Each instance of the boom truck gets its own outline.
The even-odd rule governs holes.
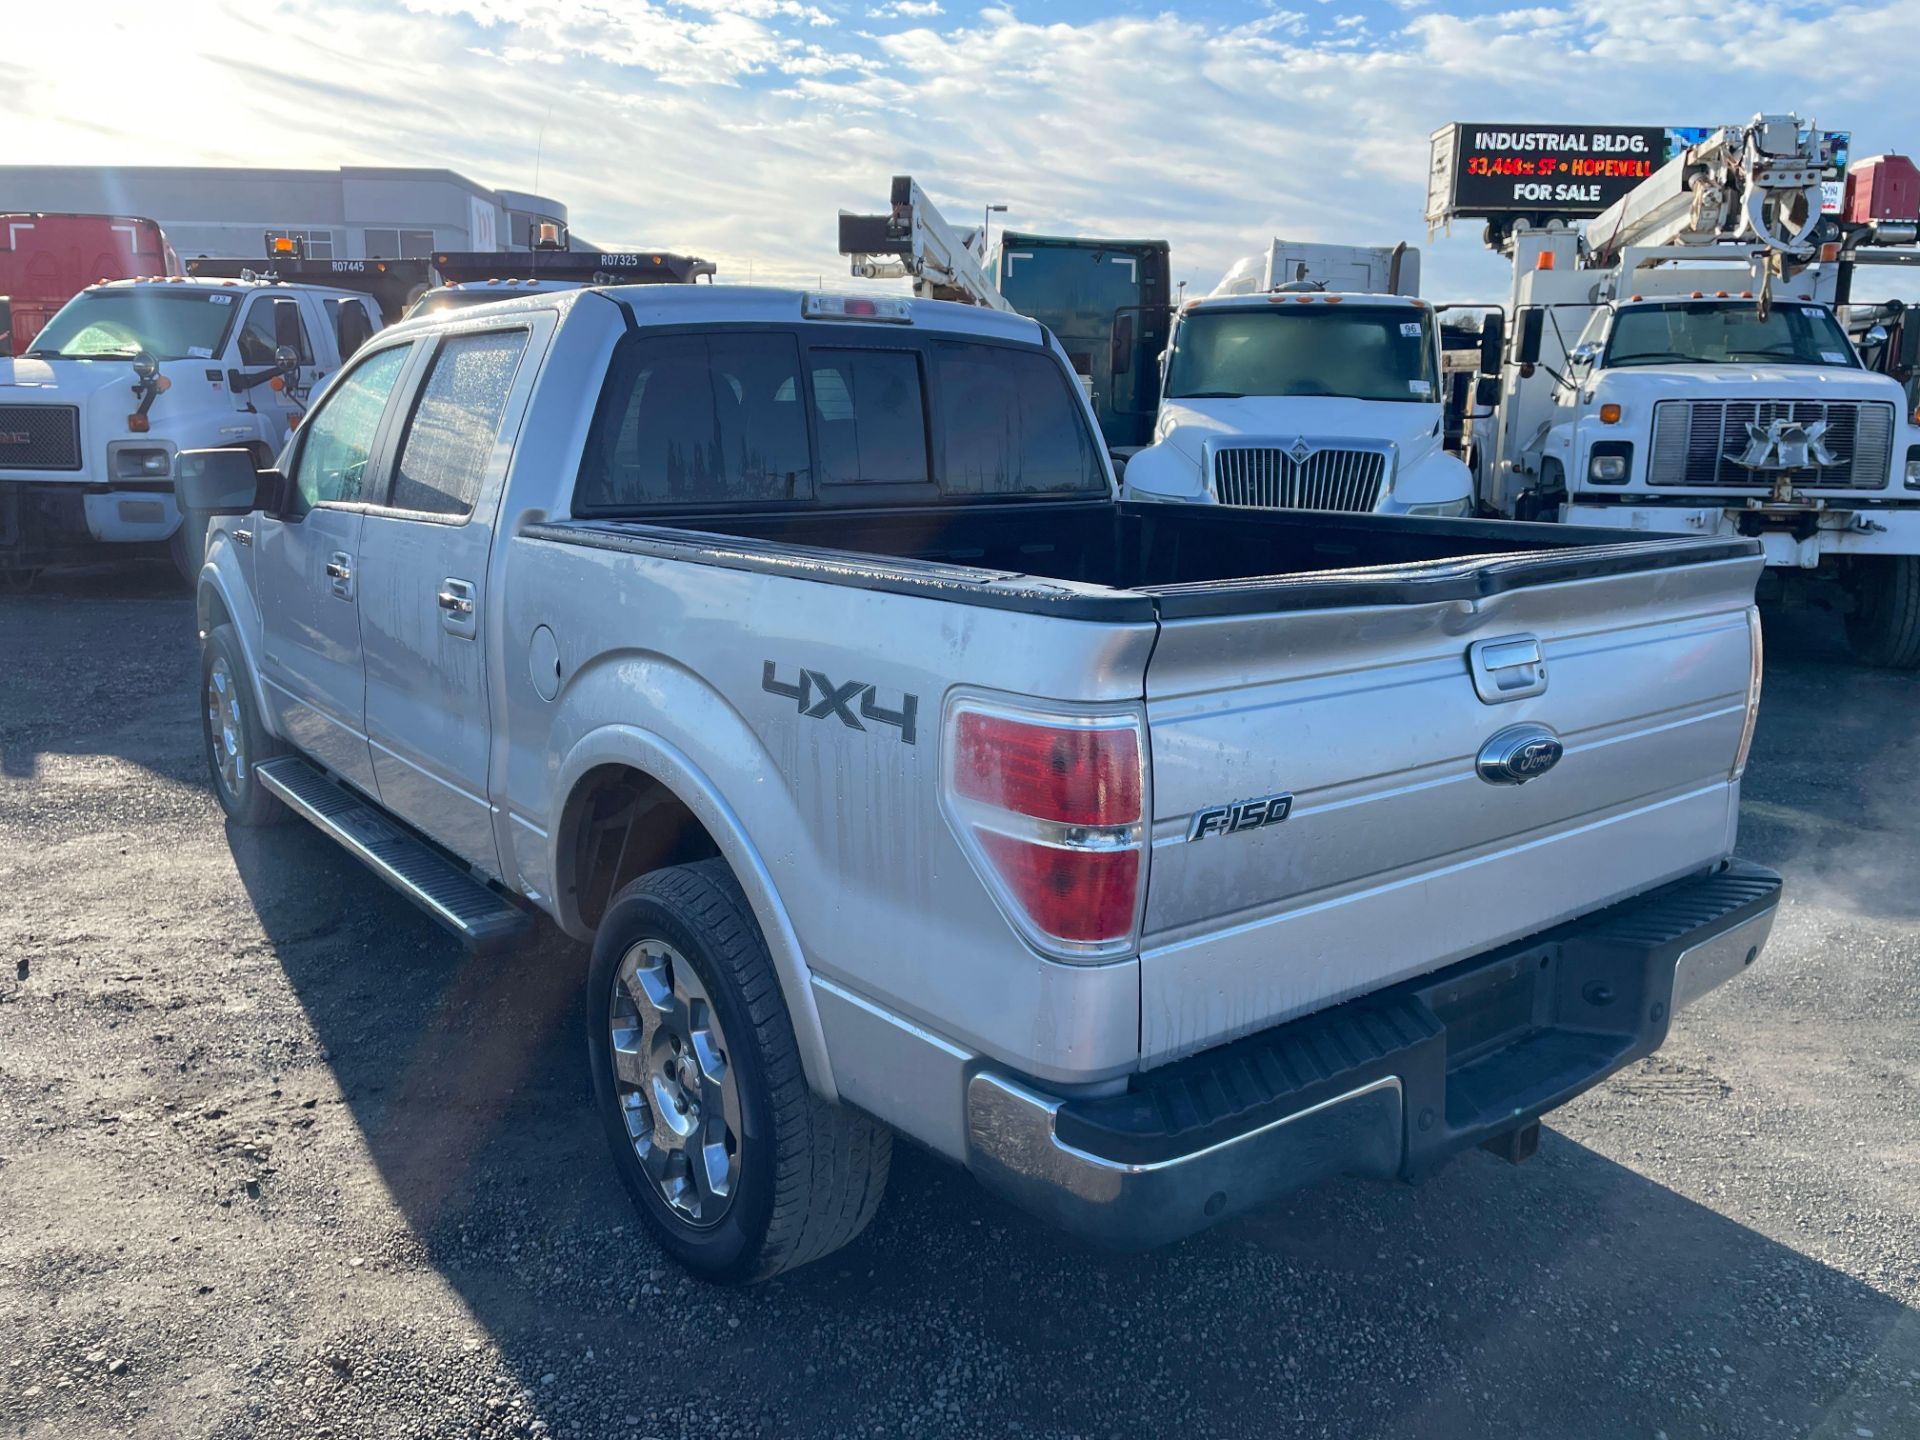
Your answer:
[[[1845,154],[1830,135],[1791,114],[1762,114],[1684,145],[1581,226],[1559,217],[1495,217],[1487,240],[1511,262],[1513,346],[1501,373],[1497,422],[1472,447],[1480,506],[1490,515],[1652,532],[1756,537],[1774,571],[1838,582],[1852,647],[1869,664],[1920,666],[1920,442],[1899,384],[1866,368],[1835,312],[1862,247],[1911,242],[1914,226],[1888,217],[1829,216],[1824,188]],[[1436,190],[1447,179],[1436,145]],[[1514,186],[1536,196],[1553,186]]]

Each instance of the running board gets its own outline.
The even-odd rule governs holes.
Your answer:
[[[296,813],[330,836],[477,953],[504,948],[523,940],[532,927],[531,915],[469,874],[464,868],[411,833],[390,817],[298,756],[280,756],[254,766],[254,773],[263,785]]]

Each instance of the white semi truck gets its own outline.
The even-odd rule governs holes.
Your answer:
[[[1180,307],[1163,360],[1164,382],[1151,445],[1128,459],[1123,478],[1127,499],[1435,516],[1466,516],[1473,502],[1469,467],[1447,449],[1440,325],[1434,308],[1418,297],[1419,251],[1403,245],[1385,248],[1303,244],[1274,239],[1265,251],[1236,263],[1210,295]],[[1483,333],[1488,365],[1497,369],[1503,330],[1494,316]]]
[[[1822,131],[1792,115],[1761,115],[1688,146],[1581,229],[1557,220],[1490,231],[1512,264],[1512,352],[1502,374],[1497,422],[1472,445],[1481,508],[1490,514],[1627,530],[1757,538],[1775,570],[1816,574],[1839,583],[1851,642],[1862,660],[1886,666],[1920,666],[1920,442],[1898,383],[1865,367],[1834,311],[1844,264],[1838,226],[1822,219],[1822,183],[1832,159]]]

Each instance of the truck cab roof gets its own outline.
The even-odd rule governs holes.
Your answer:
[[[1331,292],[1306,290],[1232,295],[1212,295],[1188,300],[1185,305],[1185,310],[1234,308],[1248,309],[1270,304],[1320,302],[1335,304],[1346,303],[1373,305],[1401,306],[1430,311],[1430,303],[1418,297],[1379,292]]]
[[[260,290],[297,291],[328,296],[358,296],[360,292],[342,288],[300,283],[291,283],[264,276],[248,278],[230,279],[190,276],[144,276],[102,281],[85,288],[89,290],[113,290],[139,287],[249,293]]]

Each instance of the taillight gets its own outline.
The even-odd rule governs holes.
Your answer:
[[[1761,697],[1763,666],[1763,644],[1761,623],[1757,606],[1750,606],[1747,612],[1750,646],[1750,668],[1745,718],[1730,778],[1735,781],[1741,779],[1748,760],[1755,733]]]
[[[1063,958],[1084,959],[1126,953],[1135,944],[1145,877],[1146,780],[1143,726],[1137,711],[1045,713],[968,698],[950,705],[945,730],[944,800],[958,837],[1011,920],[1037,948]]]

